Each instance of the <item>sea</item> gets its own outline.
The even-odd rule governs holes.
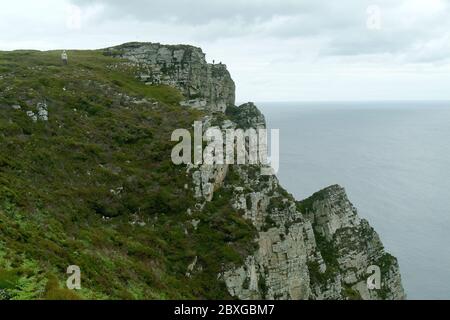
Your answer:
[[[359,215],[368,220],[381,237],[387,251],[398,258],[403,282],[408,299],[450,299],[450,101],[381,101],[377,102],[263,102],[256,103],[266,117],[268,128],[280,129],[280,168],[278,175],[282,185],[298,199],[303,199],[328,186],[338,184],[345,188],[351,201],[358,209]]]

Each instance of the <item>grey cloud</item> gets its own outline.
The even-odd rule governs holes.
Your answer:
[[[217,0],[198,0],[194,1],[182,0],[130,0],[126,1],[120,0],[70,0],[73,4],[81,6],[87,6],[97,4],[104,5],[106,16],[110,18],[119,18],[127,15],[143,21],[167,21],[178,22],[182,24],[199,25],[207,24],[216,20],[227,20],[240,19],[249,22],[259,22],[277,15],[288,15],[295,14],[299,12],[311,12],[316,6],[315,1],[291,0],[278,1],[270,0],[235,0],[231,1]]]
[[[375,2],[368,0],[328,1],[308,0],[197,0],[193,1],[179,0],[70,0],[73,4],[83,7],[99,4],[104,8],[100,18],[108,20],[117,20],[131,18],[144,23],[178,26],[181,32],[189,32],[195,38],[201,40],[214,40],[228,38],[241,38],[246,36],[281,39],[314,38],[324,44],[319,53],[323,56],[347,56],[377,54],[398,54],[419,48],[428,41],[442,37],[442,33],[450,29],[450,21],[448,12],[423,20],[410,17],[414,22],[405,27],[404,22],[408,17],[401,16],[409,13],[402,11],[409,0],[396,1],[382,0],[375,1],[382,13],[383,29],[378,31],[371,31],[366,28],[367,8]],[[412,54],[410,59],[423,60],[437,58],[441,59],[443,55],[429,52],[424,56]]]

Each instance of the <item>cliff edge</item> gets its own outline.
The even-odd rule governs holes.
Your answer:
[[[259,233],[255,239],[258,248],[253,254],[246,257],[243,265],[224,271],[221,275],[230,294],[238,299],[405,299],[397,260],[385,251],[377,234],[366,221],[358,216],[357,211],[349,201],[344,189],[339,186],[331,186],[302,201],[297,201],[281,187],[276,176],[261,176],[256,166],[199,165],[190,167],[188,171],[192,176],[197,204],[191,212],[201,211],[205,204],[223,192],[231,193],[231,205],[253,224]],[[202,49],[188,46],[163,46],[159,44],[134,44],[120,46],[109,50],[139,65],[138,78],[150,84],[162,82],[179,88],[191,100],[182,102],[182,106],[200,107],[207,112],[203,119],[203,131],[214,126],[220,129],[227,128],[265,128],[265,118],[253,103],[235,106],[235,85],[224,64],[214,65],[206,63]],[[380,271],[380,287],[369,289],[368,280],[372,267]],[[224,121],[216,114],[225,113],[229,118]],[[232,183],[226,180],[227,175],[233,176]]]

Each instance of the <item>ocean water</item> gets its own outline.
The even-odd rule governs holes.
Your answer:
[[[366,102],[302,103],[257,103],[268,122],[268,127],[280,129],[280,169],[278,176],[283,185],[300,200],[325,187],[334,184],[339,184],[345,187],[350,198],[362,217],[366,218],[379,234],[387,250],[399,259],[403,283],[409,299],[450,299],[450,102]]]

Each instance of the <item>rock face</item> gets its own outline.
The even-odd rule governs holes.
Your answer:
[[[232,194],[231,205],[252,223],[258,234],[255,240],[258,245],[257,251],[245,258],[245,265],[230,267],[219,276],[225,283],[231,296],[241,299],[405,299],[397,260],[385,251],[377,234],[366,221],[358,216],[357,211],[349,201],[343,188],[339,186],[331,186],[300,202],[296,200],[281,187],[276,176],[262,176],[260,166],[250,165],[190,165],[187,171],[192,177],[196,206],[188,211],[202,210],[205,204],[213,199],[215,194],[223,190]],[[204,131],[214,123],[221,123],[221,128],[265,128],[265,118],[252,102],[238,107],[234,105],[234,83],[223,65],[213,65],[205,63],[205,57],[200,49],[188,46],[165,46],[158,44],[127,44],[122,46],[108,49],[110,53],[126,58],[139,66],[141,80],[152,84],[159,83],[173,86],[181,90],[187,99],[182,105],[203,109],[210,112],[203,120]],[[373,267],[380,271],[380,288],[369,289],[368,281]],[[189,274],[193,268],[194,263],[186,267]],[[220,113],[226,113],[229,119],[225,120]],[[233,175],[233,179],[226,179],[228,175]],[[197,226],[202,221],[195,221]]]
[[[187,99],[181,104],[188,107],[201,109],[213,112],[225,112],[226,108],[235,104],[235,85],[225,65],[221,63],[217,64],[210,64],[206,62],[205,55],[200,48],[184,45],[162,45],[158,43],[129,43],[116,47],[106,49],[106,53],[128,59],[139,67],[139,72],[138,77],[143,81],[152,85],[164,84],[178,88]]]
[[[238,127],[243,129],[254,128],[252,129],[266,128],[266,121],[264,116],[256,106],[253,102],[248,102],[238,107],[232,106],[227,108],[226,113],[230,118],[236,125]]]
[[[235,168],[240,178],[239,187],[231,186],[234,190],[233,206],[238,210],[242,210],[245,217],[251,220],[259,232],[258,243],[259,249],[255,254],[247,258],[245,265],[235,268],[224,273],[225,282],[231,294],[241,299],[403,299],[405,295],[402,285],[397,260],[383,250],[383,246],[378,236],[365,220],[361,219],[347,197],[344,189],[339,186],[332,186],[316,194],[302,202],[297,202],[280,187],[276,176],[264,177],[259,175],[259,171],[249,167]],[[367,271],[370,266],[380,267],[381,289],[368,290],[367,281],[370,275]]]
[[[249,177],[245,170],[241,170],[240,174],[249,193],[235,192],[235,207],[244,210],[245,216],[252,220],[259,233],[258,243],[260,249],[252,256],[247,258],[245,265],[226,272],[224,276],[228,288],[231,294],[241,299],[352,299],[405,299],[405,294],[402,286],[397,260],[385,252],[378,236],[365,220],[358,217],[357,212],[347,198],[344,189],[338,186],[329,187],[303,202],[296,202],[279,186],[276,178],[272,177],[265,183],[261,182],[262,177],[255,179]],[[368,290],[367,281],[370,275],[367,271],[370,266],[378,266],[381,271],[381,289]],[[259,285],[249,286],[251,282]],[[258,174],[256,170],[252,175]]]
[[[240,188],[234,188],[233,207],[238,210],[242,210],[245,217],[251,220],[259,232],[259,236],[257,240],[259,249],[255,254],[247,258],[245,265],[225,272],[224,277],[227,287],[232,295],[241,299],[308,299],[311,295],[308,261],[316,258],[317,253],[312,226],[297,209],[295,201],[285,196],[285,192],[279,185],[275,176],[259,176],[259,170],[249,167],[235,168],[240,178]]]
[[[332,186],[314,195],[302,203],[301,207],[304,211],[305,215],[311,222],[316,233],[316,237],[322,241],[324,245],[333,250],[335,259],[333,263],[339,272],[343,286],[350,287],[364,299],[405,299],[405,294],[401,283],[401,279],[397,261],[394,257],[384,251],[380,238],[367,221],[359,217],[356,210],[347,197],[344,189],[339,186]],[[367,282],[368,270],[372,265],[381,269],[381,288],[377,290],[368,290]]]

